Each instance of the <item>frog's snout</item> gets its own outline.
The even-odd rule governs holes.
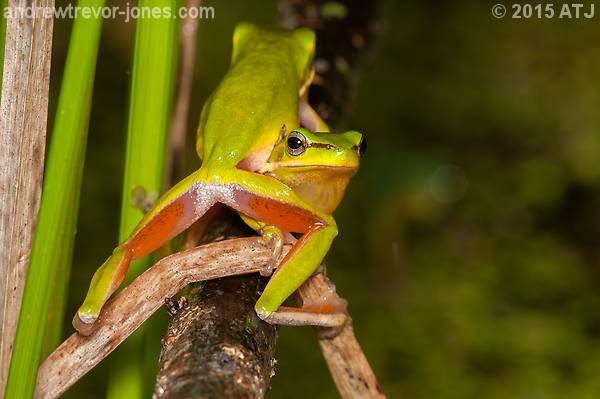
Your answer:
[[[365,138],[363,136],[357,148],[357,152],[359,156],[360,157],[364,157],[366,153],[367,149],[367,143]]]

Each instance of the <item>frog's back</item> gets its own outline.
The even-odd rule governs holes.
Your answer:
[[[272,30],[260,29],[248,24],[239,24],[235,31],[232,64],[227,74],[208,100],[203,110],[198,133],[198,151],[205,164],[218,165],[227,167],[239,165],[245,169],[255,170],[264,164],[278,138],[283,125],[292,128],[298,124],[298,92],[309,76],[314,48],[314,33],[306,29],[296,31]]]

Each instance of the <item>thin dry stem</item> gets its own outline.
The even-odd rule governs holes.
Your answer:
[[[169,134],[169,153],[168,172],[166,175],[170,180],[171,184],[181,178],[183,174],[189,106],[193,77],[195,59],[198,22],[197,18],[192,18],[188,15],[181,23],[181,48],[178,81],[175,106]],[[200,5],[200,0],[187,0],[186,5],[187,9],[198,8]]]
[[[356,338],[350,320],[335,337],[329,339],[328,329],[317,328],[320,346],[332,376],[340,394],[344,399],[373,398],[384,398],[385,396],[378,384],[377,379],[366,358]],[[325,298],[337,300],[341,300],[337,295],[334,287],[327,277],[320,273],[310,278],[296,293],[301,302],[316,303]]]
[[[172,255],[161,260],[147,270],[106,304],[97,322],[96,330],[88,338],[74,333],[55,350],[41,365],[39,370],[35,398],[54,398],[59,396],[109,354],[161,306],[181,289],[189,283],[229,276],[257,272],[263,268],[271,258],[272,249],[264,246],[261,237],[252,237],[225,241],[206,245]]]

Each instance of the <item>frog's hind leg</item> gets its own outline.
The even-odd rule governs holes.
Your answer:
[[[218,186],[212,183],[205,182],[200,176],[199,172],[195,172],[175,186],[160,199],[149,211],[140,222],[129,238],[115,249],[112,254],[94,274],[86,297],[73,320],[74,327],[82,334],[90,333],[94,322],[98,317],[104,304],[122,282],[127,272],[131,261],[142,257],[154,251],[183,231],[208,211],[220,198],[221,194]]]
[[[235,179],[237,187],[234,191],[234,208],[255,220],[259,220],[268,225],[274,226],[283,231],[303,234],[280,263],[255,306],[256,312],[261,319],[274,324],[311,325],[333,327],[342,325],[346,320],[345,306],[328,301],[313,305],[308,305],[301,308],[290,308],[280,307],[282,303],[314,273],[321,263],[337,233],[337,227],[334,218],[315,209],[303,200],[292,190],[274,178],[249,172],[239,171],[240,176]],[[254,191],[259,186],[260,192]]]
[[[319,226],[315,228],[310,228],[290,250],[270,280],[256,304],[256,311],[259,317],[272,324],[295,325],[308,325],[324,327],[341,327],[347,320],[346,306],[345,302],[337,301],[335,296],[323,298],[317,303],[304,303],[301,308],[280,306],[284,300],[298,288],[317,270],[333,239],[337,233],[335,226],[329,227]]]

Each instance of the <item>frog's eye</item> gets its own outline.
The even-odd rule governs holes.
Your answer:
[[[366,140],[363,137],[359,145],[359,156],[362,157],[366,154],[367,146]]]
[[[304,135],[297,131],[292,131],[289,135],[287,139],[287,151],[290,155],[294,156],[298,156],[304,153],[307,147],[307,141]]]

